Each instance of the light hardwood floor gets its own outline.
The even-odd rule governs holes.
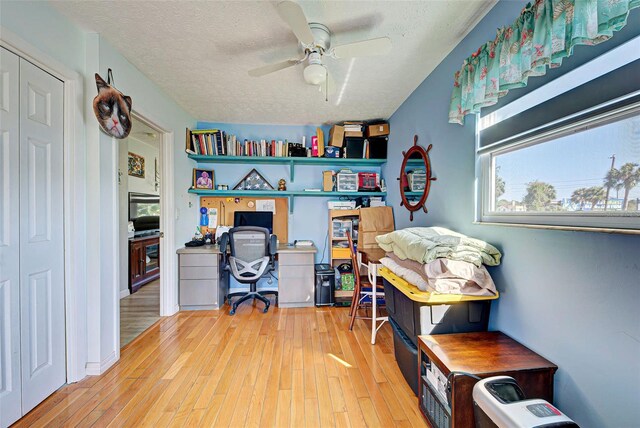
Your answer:
[[[225,311],[183,312],[164,318],[123,349],[120,361],[105,374],[63,387],[17,423],[17,427],[59,426],[98,427],[142,426],[263,427],[344,426],[361,427],[426,426],[417,407],[417,399],[403,379],[394,359],[391,330],[387,323],[381,330],[376,344],[371,346],[369,324],[357,319],[353,332],[348,331],[348,308],[271,309],[264,315],[261,309],[244,303],[233,317]]]
[[[120,300],[120,346],[122,347],[130,342],[152,325],[160,319],[160,280],[158,279],[143,286],[135,293]]]

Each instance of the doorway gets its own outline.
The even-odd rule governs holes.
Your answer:
[[[160,274],[162,268],[160,254],[160,202],[162,189],[160,159],[162,148],[163,134],[161,130],[132,114],[132,131],[127,138],[119,141],[118,176],[119,218],[119,259],[120,325],[120,347],[127,345],[153,324],[160,319],[160,297],[161,293]]]

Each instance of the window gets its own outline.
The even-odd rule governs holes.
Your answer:
[[[631,105],[524,141],[512,143],[508,147],[486,152],[480,155],[483,172],[482,211],[482,221],[552,225],[633,229],[640,229],[640,105]]]
[[[640,36],[619,46],[477,120],[476,136],[477,158],[477,221],[482,222],[556,226],[567,228],[621,229],[635,232],[640,231],[640,80]]]

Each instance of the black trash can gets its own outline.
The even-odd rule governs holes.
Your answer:
[[[328,264],[315,264],[315,306],[329,306],[334,304],[335,277],[335,273],[332,267]]]

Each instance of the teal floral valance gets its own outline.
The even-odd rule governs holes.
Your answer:
[[[640,6],[640,0],[536,0],[534,4],[528,4],[522,11],[518,18],[512,25],[498,29],[495,39],[486,43],[465,60],[460,70],[455,73],[449,115],[449,123],[463,124],[465,115],[479,112],[482,107],[493,105],[511,89],[527,86],[528,77],[544,75],[547,67],[559,67],[564,57],[570,56],[575,45],[594,45],[607,40],[617,31],[625,27],[630,10]]]

